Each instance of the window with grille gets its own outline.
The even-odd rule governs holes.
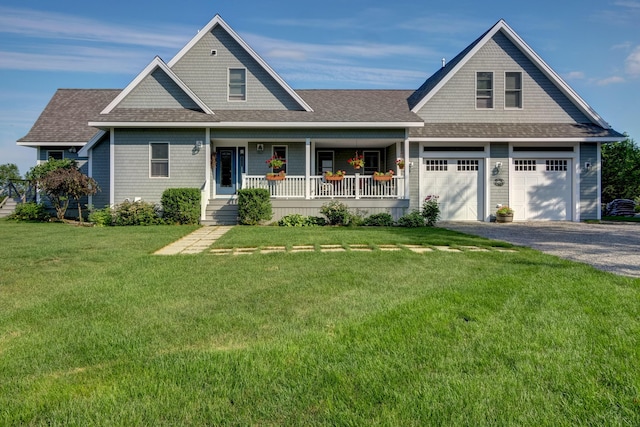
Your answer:
[[[446,160],[441,160],[425,159],[424,162],[426,167],[426,171],[447,171],[448,169],[448,161]]]
[[[169,177],[169,143],[150,143],[150,177]]]
[[[546,171],[554,172],[561,171],[567,171],[567,160],[547,160],[545,161],[546,165]]]
[[[522,108],[522,72],[505,72],[505,108],[515,108],[519,109]]]
[[[493,109],[493,72],[476,72],[476,109]]]
[[[232,68],[228,70],[228,82],[229,80],[228,99],[230,101],[246,101],[246,69],[242,68]]]
[[[479,160],[458,160],[457,163],[457,170],[460,171],[478,171]]]
[[[536,161],[534,160],[516,160],[514,161],[515,167],[515,171],[536,171]]]

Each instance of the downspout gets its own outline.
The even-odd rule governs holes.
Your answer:
[[[114,160],[115,152],[115,128],[111,127],[110,130],[109,153],[110,153],[109,157],[110,179],[110,188],[109,203],[111,207],[115,206],[115,158]]]

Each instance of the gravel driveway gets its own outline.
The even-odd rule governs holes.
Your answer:
[[[549,254],[572,260],[590,264],[599,269],[621,275],[636,277],[640,277],[640,223],[608,223],[596,224],[565,222],[517,222],[508,224],[475,222],[443,222],[437,223],[440,227],[533,248]]]

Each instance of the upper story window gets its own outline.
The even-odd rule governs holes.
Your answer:
[[[64,157],[64,152],[61,150],[48,150],[47,153],[47,160],[49,159],[62,160]]]
[[[493,72],[476,72],[476,108],[481,109],[493,109]]]
[[[228,98],[229,101],[246,101],[246,69],[242,68],[230,68],[228,78],[229,81]]]
[[[513,108],[518,109],[522,108],[522,72],[505,72],[505,108]]]
[[[169,143],[165,142],[160,143],[150,143],[150,177],[169,177]]]

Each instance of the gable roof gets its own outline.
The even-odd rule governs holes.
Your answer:
[[[417,90],[409,98],[410,109],[414,112],[418,112],[479,50],[500,31],[548,78],[552,81],[557,88],[583,113],[594,123],[604,128],[610,128],[609,124],[598,114],[524,41],[502,18],[491,28],[467,47],[448,64],[435,73]]]
[[[28,133],[17,141],[17,145],[33,147],[51,145],[83,145],[98,132],[96,128],[88,125],[88,121],[95,116],[120,93],[121,89],[58,89],[40,115]]]
[[[142,72],[138,74],[134,80],[108,105],[101,111],[101,114],[108,114],[114,109],[139,85],[156,70],[159,69],[163,71],[167,76],[177,84],[179,88],[185,92],[202,110],[205,114],[214,114],[212,110],[183,82],[180,79],[157,55],[145,68]]]
[[[202,29],[198,33],[190,42],[186,45],[168,62],[168,66],[171,68],[207,34],[211,32],[216,26],[220,26],[279,84],[296,102],[304,111],[313,111],[313,110],[283,79],[233,30],[217,13],[214,18]]]

